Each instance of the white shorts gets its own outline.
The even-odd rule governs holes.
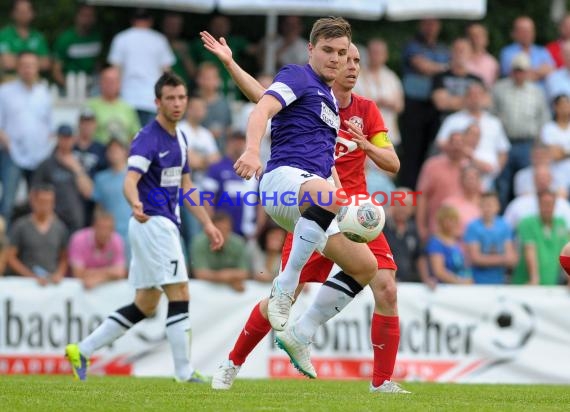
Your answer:
[[[132,217],[129,221],[128,235],[132,253],[129,272],[129,282],[137,289],[158,287],[162,285],[180,283],[189,281],[184,254],[182,250],[180,234],[178,229],[172,221],[162,216],[152,216],[147,222],[141,223]]]
[[[263,175],[260,185],[261,200],[266,212],[276,223],[289,232],[293,232],[296,224],[301,215],[298,205],[299,197],[299,192],[302,184],[308,181],[316,179],[326,180],[321,177],[298,168],[287,166],[281,166]],[[327,236],[331,236],[340,232],[336,219],[334,218],[326,232]],[[271,198],[276,192],[276,200]],[[292,197],[297,201],[293,204]],[[318,248],[321,252],[324,246]],[[287,192],[292,195],[284,196]]]

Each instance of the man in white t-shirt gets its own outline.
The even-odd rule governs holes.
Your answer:
[[[482,183],[485,190],[489,190],[495,178],[505,165],[511,145],[506,135],[500,120],[495,116],[484,110],[486,95],[484,86],[476,81],[468,86],[465,96],[465,109],[449,115],[444,121],[436,137],[436,142],[440,149],[444,149],[451,134],[456,131],[464,131],[473,124],[478,124],[480,131],[479,141],[472,155],[476,166],[482,174]]]
[[[109,63],[120,68],[122,74],[121,97],[129,104],[136,109],[141,125],[145,125],[154,118],[156,111],[154,100],[154,85],[163,72],[168,71],[175,62],[175,57],[165,36],[152,29],[153,20],[146,9],[136,9],[132,18],[132,27],[120,32],[113,38],[108,57]]]

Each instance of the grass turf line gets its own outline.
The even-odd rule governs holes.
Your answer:
[[[230,391],[214,391],[208,385],[177,383],[170,379],[122,377],[89,377],[87,382],[74,382],[71,376],[1,376],[0,381],[0,403],[3,411],[27,411],[36,410],[47,411],[78,410],[82,411],[187,411],[191,410],[208,411],[379,411],[429,411],[566,411],[570,402],[570,387],[550,385],[474,385],[411,383],[404,383],[403,388],[413,391],[412,395],[372,394],[368,392],[368,381],[283,380],[237,380]]]

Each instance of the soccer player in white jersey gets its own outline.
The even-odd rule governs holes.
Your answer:
[[[193,186],[187,160],[187,139],[177,127],[177,123],[184,115],[187,104],[187,89],[182,79],[171,73],[165,73],[158,80],[155,86],[157,113],[156,119],[141,129],[132,142],[128,160],[128,170],[124,185],[124,193],[132,208],[133,214],[129,222],[129,239],[132,249],[132,256],[129,272],[129,280],[136,290],[134,302],[117,310],[104,320],[102,324],[78,344],[69,344],[66,348],[66,354],[76,379],[85,380],[90,357],[98,349],[115,341],[138,322],[154,314],[163,290],[169,300],[166,324],[166,333],[173,356],[176,380],[182,382],[205,382],[204,378],[193,368],[189,358],[190,348],[190,333],[188,275],[180,240],[179,190],[183,189],[184,197]],[[193,203],[184,198],[184,205],[193,213],[203,226],[214,250],[220,249],[223,244],[223,237],[199,202],[199,195],[193,193],[189,196]]]
[[[260,99],[250,116],[247,128],[247,148],[234,167],[240,176],[247,179],[260,176],[262,169],[259,157],[259,146],[267,124],[271,118],[271,155],[260,183],[260,189],[265,210],[279,225],[294,234],[289,260],[273,284],[268,305],[268,315],[272,328],[278,331],[275,341],[284,348],[301,371],[312,378],[316,373],[310,361],[309,341],[297,338],[295,328],[287,326],[290,309],[299,280],[301,270],[316,249],[339,265],[351,281],[338,280],[336,287],[321,287],[316,298],[320,305],[312,318],[315,328],[323,324],[346,306],[376,275],[377,262],[367,245],[352,242],[340,233],[335,217],[340,207],[335,186],[326,180],[331,176],[334,163],[334,149],[340,122],[337,103],[331,89],[332,84],[347,62],[347,54],[351,39],[350,26],[343,18],[320,18],[313,26],[308,47],[309,62],[306,66],[288,65],[279,71],[272,84]],[[292,207],[278,200],[285,192],[297,194],[298,204]],[[324,196],[333,200],[327,206],[316,201]],[[316,203],[299,201],[308,197]],[[267,197],[275,193],[278,199],[271,200]]]
[[[339,139],[335,152],[338,153],[335,163],[343,189],[350,195],[366,192],[366,181],[364,171],[366,157],[370,157],[381,168],[389,172],[397,172],[399,168],[399,160],[389,139],[381,114],[373,101],[354,94],[352,90],[358,78],[360,70],[360,56],[356,46],[351,43],[347,56],[347,64],[335,81],[332,87],[333,92],[339,103],[340,117],[345,127],[349,127],[356,123],[362,126],[362,130],[353,130],[352,143],[350,147],[344,146],[344,150],[339,146],[346,145],[346,139]],[[410,393],[391,380],[396,359],[399,343],[399,324],[395,275],[396,267],[390,248],[383,234],[368,245],[378,260],[378,271],[376,277],[370,284],[375,301],[375,308],[371,323],[371,339],[374,357],[372,381],[370,385],[370,391],[376,393]],[[271,328],[267,320],[267,297],[254,307],[242,331],[228,356],[213,376],[212,388],[225,390],[230,389],[241,367],[251,352]],[[265,91],[264,87],[238,65],[232,57],[232,52],[222,37],[219,42],[207,32],[202,32],[201,36],[205,47],[220,59],[242,92],[253,102],[257,102]],[[310,282],[327,283],[333,263],[315,252],[301,272],[300,283]],[[284,261],[289,257],[291,234],[289,234],[283,249]],[[296,294],[301,291],[298,287]]]

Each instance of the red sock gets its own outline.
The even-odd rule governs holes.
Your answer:
[[[232,350],[229,355],[229,359],[232,360],[235,365],[242,365],[245,361],[247,357],[256,346],[267,334],[271,330],[271,326],[268,320],[263,317],[259,308],[260,304],[259,302],[253,309]]]
[[[375,313],[372,318],[371,331],[371,339],[373,347],[374,361],[372,385],[376,387],[380,386],[386,380],[390,380],[392,376],[394,368],[398,350],[400,338],[399,316],[385,316]]]

